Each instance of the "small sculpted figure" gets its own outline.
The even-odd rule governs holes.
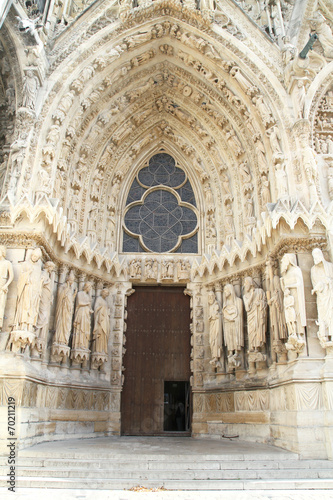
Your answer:
[[[285,288],[284,295],[284,300],[283,302],[285,315],[286,325],[287,323],[288,336],[296,336],[296,313],[294,305],[295,305],[295,300],[293,296],[292,296],[289,288]]]

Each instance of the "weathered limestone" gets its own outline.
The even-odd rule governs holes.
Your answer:
[[[0,143],[0,363],[1,403],[5,408],[7,395],[13,395],[22,410],[19,431],[23,445],[72,435],[119,434],[121,427],[121,396],[124,379],[123,357],[126,351],[127,298],[139,286],[182,286],[191,299],[191,388],[193,395],[192,435],[236,433],[247,439],[276,444],[307,456],[332,457],[332,327],[333,141],[332,12],[320,2],[201,2],[165,0],[134,3],[126,0],[106,8],[69,2],[61,4],[47,1],[38,18],[43,27],[35,27],[35,15],[27,5],[13,3],[1,28]]]

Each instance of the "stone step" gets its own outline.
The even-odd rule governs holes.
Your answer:
[[[168,457],[164,461],[150,460],[145,460],[140,457],[134,462],[123,457],[119,460],[102,459],[96,460],[91,460],[60,458],[47,458],[23,457],[19,454],[18,466],[30,468],[39,468],[43,467],[54,468],[88,469],[129,470],[158,470],[162,471],[171,470],[232,470],[295,469],[333,469],[333,461],[323,460],[297,460],[293,459],[285,460],[271,460],[267,461],[257,460],[232,460],[226,461],[220,458],[213,460],[207,460],[203,461],[201,457],[194,457],[189,461],[183,459],[182,461],[172,460]],[[6,466],[7,460],[4,456],[1,460],[0,465]]]
[[[119,470],[97,469],[75,469],[61,468],[53,469],[44,467],[38,468],[16,467],[16,473],[17,477],[30,477],[63,478],[72,478],[103,479],[107,480],[114,479],[125,480],[129,479],[146,480],[216,480],[238,480],[261,479],[265,480],[276,479],[316,479],[320,478],[327,479],[333,479],[333,470],[317,469],[309,469],[305,470],[297,469],[290,469],[236,470],[169,470],[161,471],[148,470],[142,471],[129,469],[120,471]],[[6,474],[6,470],[0,470],[0,474],[4,477]]]
[[[242,481],[238,480],[175,480],[145,480],[139,482],[135,479],[118,480],[120,479],[108,480],[104,479],[88,478],[78,480],[73,478],[63,479],[18,477],[16,483],[17,488],[47,488],[70,489],[85,489],[118,490],[129,489],[138,486],[143,486],[147,488],[164,488],[168,490],[204,490],[208,491],[217,490],[286,490],[333,489],[333,479],[286,479],[282,480],[278,479],[272,480],[246,480]],[[6,478],[0,477],[0,487],[7,487]]]
[[[90,470],[100,469],[117,470],[159,470],[163,471],[168,470],[225,470],[280,469],[333,469],[333,461],[317,460],[319,461],[311,460],[269,461],[264,462],[262,461],[232,461],[228,462],[220,461],[211,461],[199,462],[201,461],[182,462],[170,461],[160,462],[150,461],[146,462],[139,460],[137,462],[121,461],[117,462],[106,460],[92,461],[76,459],[72,461],[61,459],[24,459],[19,457],[17,466],[31,468],[29,467],[38,468],[44,467],[55,468],[64,468],[79,469],[86,468]],[[6,466],[5,459],[0,465]]]

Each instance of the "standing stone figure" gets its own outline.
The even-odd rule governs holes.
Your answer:
[[[35,76],[33,70],[28,70],[23,80],[23,91],[22,89],[23,97],[22,106],[32,110],[36,110],[35,109],[36,100],[39,87],[39,81],[37,76]]]
[[[53,301],[53,282],[52,273],[55,268],[55,264],[50,261],[45,263],[41,278],[42,284],[40,303],[38,317],[36,327],[36,333],[39,339],[43,340],[47,339],[48,330],[51,306]]]
[[[8,288],[10,284],[13,280],[14,275],[13,272],[13,268],[11,262],[5,259],[6,255],[6,247],[2,245],[0,247],[0,329],[2,329],[3,323],[4,313],[7,296]]]
[[[42,285],[41,276],[41,268],[40,261],[42,256],[42,252],[40,248],[36,248],[31,253],[29,259],[25,261],[21,264],[17,287],[17,302],[14,323],[14,331],[20,331],[33,332],[36,325],[38,316]]]
[[[86,282],[82,291],[78,292],[76,300],[76,308],[74,320],[73,325],[73,334],[72,349],[78,349],[89,350],[89,342],[91,330],[91,314],[93,311],[91,308],[91,300],[90,293],[92,286],[91,282]]]
[[[227,284],[224,289],[223,300],[223,310],[222,308],[223,321],[224,343],[228,351],[228,363],[237,367],[240,366],[240,361],[238,358],[238,354],[244,346],[243,329],[243,304],[242,299],[238,298],[236,295],[233,285]]]
[[[267,303],[264,290],[260,288],[255,288],[254,282],[251,277],[246,277],[244,283],[244,288],[245,292],[243,297],[245,309],[247,313],[247,321],[249,345],[250,352],[256,352],[266,343],[266,317]]]
[[[285,314],[285,318],[287,326],[288,334],[290,336],[296,336],[296,312],[294,307],[295,303],[295,299],[294,298],[291,294],[289,288],[285,288],[284,294],[284,298],[283,302]]]
[[[296,255],[294,254],[288,253],[283,256],[281,263],[281,287],[283,291],[289,287],[291,295],[294,297],[294,305],[296,313],[296,331],[297,335],[302,337],[305,333],[306,319],[305,298],[303,277],[302,272],[296,261]]]
[[[73,286],[74,282],[74,276],[73,272],[70,272],[65,283],[59,288],[57,299],[56,316],[56,326],[55,331],[54,344],[61,344],[67,346],[68,344],[71,331],[73,311],[75,297],[77,293]]]
[[[312,253],[314,265],[311,269],[311,277],[313,288],[312,293],[317,295],[318,322],[319,328],[318,336],[320,340],[325,342],[329,341],[333,341],[333,264],[326,261],[321,250],[317,247]]]
[[[96,299],[94,310],[94,319],[93,342],[93,351],[97,353],[103,353],[107,354],[108,350],[108,340],[110,332],[110,310],[106,301],[106,299],[109,295],[109,289],[103,289],[100,296]]]
[[[213,291],[208,292],[209,316],[208,315],[209,322],[209,339],[211,351],[212,358],[210,362],[213,365],[218,366],[222,353],[222,326],[220,306]]]

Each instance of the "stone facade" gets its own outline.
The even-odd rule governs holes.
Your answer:
[[[126,336],[127,299],[136,284],[183,284],[191,299],[193,436],[239,435],[245,439],[270,443],[301,453],[303,457],[332,458],[333,454],[333,315],[333,76],[333,10],[329,2],[310,0],[258,2],[250,0],[207,2],[169,0],[69,2],[47,2],[44,13],[18,0],[6,14],[0,33],[1,86],[0,91],[1,157],[0,250],[0,382],[1,422],[6,420],[7,397],[16,397],[21,445],[66,437],[119,434],[121,427],[120,406]],[[161,217],[149,222],[142,214],[149,202],[158,203]]]

